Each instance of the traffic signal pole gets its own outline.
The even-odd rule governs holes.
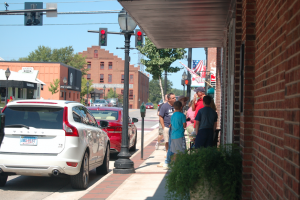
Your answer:
[[[191,69],[192,57],[192,48],[189,48],[188,51],[188,68]],[[192,100],[191,93],[191,86],[189,85],[187,85],[187,97],[189,97],[189,102],[190,100],[191,98]],[[188,79],[191,84],[191,75],[192,74],[188,73]]]

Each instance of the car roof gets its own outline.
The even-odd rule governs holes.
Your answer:
[[[56,106],[64,107],[68,105],[76,105],[85,106],[80,103],[75,101],[57,100],[46,100],[32,99],[28,99],[26,100],[15,100],[7,104],[8,108],[10,106],[21,106],[28,105],[26,106],[39,105]]]
[[[87,109],[92,110],[105,110],[118,111],[122,111],[123,109],[124,108],[114,107],[103,107],[89,106],[91,107],[86,107]]]

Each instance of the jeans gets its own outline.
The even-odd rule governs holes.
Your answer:
[[[169,164],[171,161],[171,156],[175,153],[172,153],[170,149],[171,145],[171,134],[172,128],[170,128],[169,131],[169,139],[168,143],[169,149],[168,147],[167,155],[165,160],[165,164]]]
[[[213,145],[213,138],[214,134],[213,129],[200,129],[198,132],[197,136],[196,137],[195,144],[195,148],[206,147],[204,148],[208,147],[212,147]]]

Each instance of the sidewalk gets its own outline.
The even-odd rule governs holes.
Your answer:
[[[165,152],[162,145],[159,150],[155,150],[156,139],[144,148],[144,160],[141,160],[141,154],[140,149],[131,159],[135,165],[136,173],[132,174],[125,175],[115,174],[110,174],[98,185],[82,197],[81,196],[81,200],[95,199],[102,200],[106,199],[109,200],[130,200],[134,199],[141,200],[147,199],[145,200],[163,200],[165,195],[165,177],[168,171],[157,167],[157,164],[164,161]]]

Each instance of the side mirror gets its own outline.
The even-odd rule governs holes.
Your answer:
[[[104,128],[108,127],[109,123],[110,122],[104,121],[100,121],[100,128]]]
[[[132,118],[132,122],[135,123],[139,122],[138,121],[138,119],[136,118]]]

